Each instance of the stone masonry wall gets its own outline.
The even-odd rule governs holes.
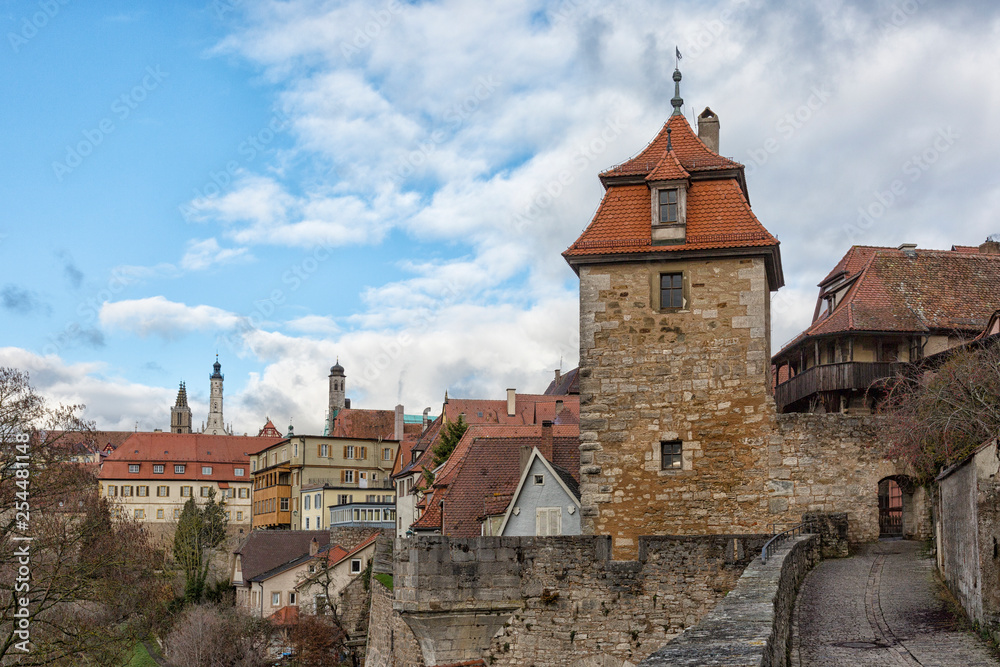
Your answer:
[[[766,537],[758,535],[722,535],[714,536],[641,538],[637,561],[611,561],[610,537],[506,538],[454,539],[435,537],[396,541],[396,608],[417,615],[450,614],[497,609],[499,634],[477,651],[472,640],[460,647],[452,645],[462,633],[452,624],[435,629],[423,619],[420,632],[440,632],[449,643],[450,660],[483,658],[491,665],[517,667],[529,665],[621,667],[634,664],[686,628],[698,622],[735,585],[745,566],[758,555]]]
[[[392,606],[393,592],[374,579],[372,585],[372,598],[367,649],[364,667],[424,667],[419,646],[412,632],[398,613],[394,612]]]
[[[769,299],[763,259],[735,257],[662,263],[627,263],[580,267],[581,349],[581,480],[583,533],[612,535],[618,557],[635,557],[639,535],[765,532],[770,513],[765,482],[768,478],[766,438],[773,433],[774,405],[769,395],[770,378],[768,317]],[[686,307],[676,313],[653,309],[660,272],[684,272]],[[682,469],[661,469],[660,441],[683,441]]]
[[[877,540],[879,535],[878,512],[878,482],[886,477],[905,476],[906,469],[881,457],[876,448],[876,417],[835,414],[777,414],[774,433],[767,440],[768,459],[767,488],[769,509],[775,522],[793,525],[807,512],[847,512],[849,541],[854,542]],[[930,539],[932,532],[930,506],[922,489],[910,489],[904,500],[904,527],[909,538]]]
[[[731,595],[727,597],[701,622],[641,662],[641,667],[700,667],[704,665],[759,665],[769,667],[783,667],[788,665],[792,613],[797,592],[805,576],[820,558],[820,541],[814,534],[791,539],[777,550],[765,564],[756,559],[744,572]]]

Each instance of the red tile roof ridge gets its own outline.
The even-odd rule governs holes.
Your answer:
[[[646,181],[679,180],[690,178],[690,173],[683,167],[672,149],[668,149],[657,165],[646,177]]]
[[[622,175],[644,175],[654,170],[660,162],[660,156],[666,153],[669,128],[670,142],[682,167],[689,172],[698,171],[709,171],[723,169],[742,169],[743,165],[733,160],[724,157],[706,147],[694,132],[684,115],[670,115],[652,141],[635,156],[618,165],[611,167],[600,174],[602,179]]]

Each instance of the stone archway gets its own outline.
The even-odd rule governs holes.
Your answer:
[[[905,475],[893,475],[882,478],[878,484],[879,537],[912,537],[915,532],[915,522],[917,518],[914,514],[914,485],[911,479]]]

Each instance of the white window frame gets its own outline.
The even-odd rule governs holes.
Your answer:
[[[351,560],[350,567],[350,574],[356,574],[361,573],[363,569],[361,564],[363,559],[357,558]]]
[[[562,535],[562,507],[540,507],[536,509],[536,536],[555,536]]]
[[[243,477],[245,473],[245,472],[244,468],[240,467],[236,467],[238,468],[234,468],[234,476],[239,477]]]
[[[163,474],[166,467],[162,464],[154,464],[153,467],[153,473],[156,474]]]
[[[202,467],[201,471],[203,475],[211,475],[213,470],[212,466],[202,466]]]
[[[174,473],[177,474],[184,474],[186,469],[186,466],[182,464],[175,464],[174,467]]]
[[[279,607],[281,603],[281,592],[272,592],[271,597],[271,607]]]
[[[129,464],[129,465],[128,469],[130,474],[138,474],[140,471],[140,464]]]

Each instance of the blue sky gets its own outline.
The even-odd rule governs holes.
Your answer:
[[[0,1],[0,116],[7,130],[0,137],[0,364],[24,368],[51,400],[87,404],[87,416],[106,428],[164,428],[180,380],[187,382],[197,423],[204,419],[210,368],[217,351],[226,374],[226,416],[238,432],[254,432],[267,416],[305,432],[321,429],[328,368],[338,356],[348,373],[348,393],[359,407],[438,408],[443,394],[499,398],[507,387],[541,392],[556,366],[574,367],[578,348],[576,278],[559,255],[588,223],[603,193],[596,173],[642,150],[669,114],[675,44],[684,53],[682,94],[689,119],[707,105],[721,117],[721,152],[745,163],[754,212],[780,240],[787,286],[774,297],[773,350],[809,324],[818,281],[853,243],[948,248],[997,234],[1000,190],[993,166],[1000,138],[1000,16],[989,2],[623,2],[514,0],[502,3],[377,1],[51,2]]]

